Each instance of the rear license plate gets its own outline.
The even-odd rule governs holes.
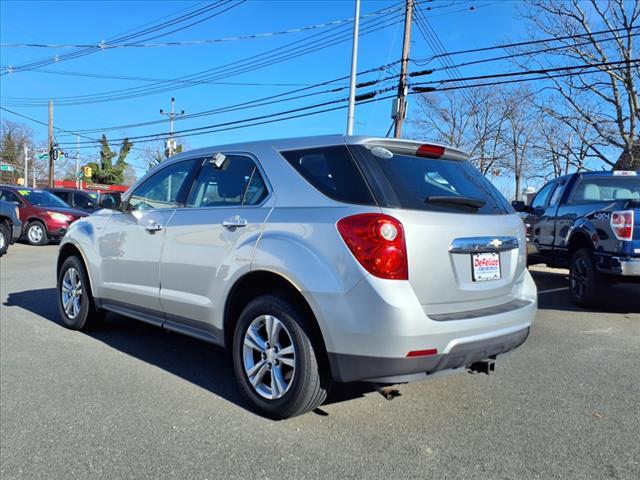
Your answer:
[[[486,281],[501,279],[500,260],[499,253],[478,253],[478,254],[471,254],[472,266],[473,281]]]

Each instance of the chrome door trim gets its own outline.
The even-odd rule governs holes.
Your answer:
[[[463,254],[489,252],[501,252],[516,249],[520,246],[517,237],[505,236],[497,236],[495,237],[472,237],[458,238],[453,240],[449,248],[449,252],[453,254]]]

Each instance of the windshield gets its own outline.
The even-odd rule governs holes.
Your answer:
[[[22,189],[17,192],[32,205],[42,207],[48,207],[69,208],[69,205],[54,195],[44,190],[30,190]]]
[[[357,146],[364,155],[375,176],[381,178],[385,187],[396,198],[390,198],[389,201],[407,209],[455,212],[472,212],[480,214],[507,214],[513,212],[512,208],[496,188],[469,162],[442,158],[432,159],[392,152],[386,148]]]

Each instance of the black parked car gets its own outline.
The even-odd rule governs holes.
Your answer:
[[[104,192],[88,191],[65,188],[49,188],[46,189],[68,204],[70,207],[92,213],[97,210],[103,208],[116,208],[120,202],[120,193],[116,192]]]
[[[606,298],[606,288],[613,283],[626,282],[640,282],[640,172],[627,172],[618,171],[579,173],[560,177],[546,184],[536,195],[528,207],[522,202],[513,202],[514,209],[528,213],[524,217],[529,245],[529,263],[546,263],[549,267],[570,268],[570,289],[573,301],[578,305],[590,306]]]
[[[19,216],[19,210],[17,206],[11,202],[0,200],[0,256],[3,256],[7,251],[10,245],[14,243],[22,234],[22,223]]]

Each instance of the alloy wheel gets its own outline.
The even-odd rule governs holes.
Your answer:
[[[272,315],[263,315],[254,319],[245,332],[243,350],[243,361],[245,374],[254,390],[262,397],[271,400],[275,400],[284,396],[291,387],[295,374],[296,358],[296,351],[291,334],[282,321]]]
[[[578,257],[574,263],[570,273],[570,283],[571,289],[578,298],[581,298],[586,290],[587,286],[588,279],[587,266],[584,259]]]
[[[69,319],[74,320],[79,315],[81,308],[81,304],[83,292],[81,276],[75,268],[71,267],[64,273],[61,291],[62,303],[65,313]]]

